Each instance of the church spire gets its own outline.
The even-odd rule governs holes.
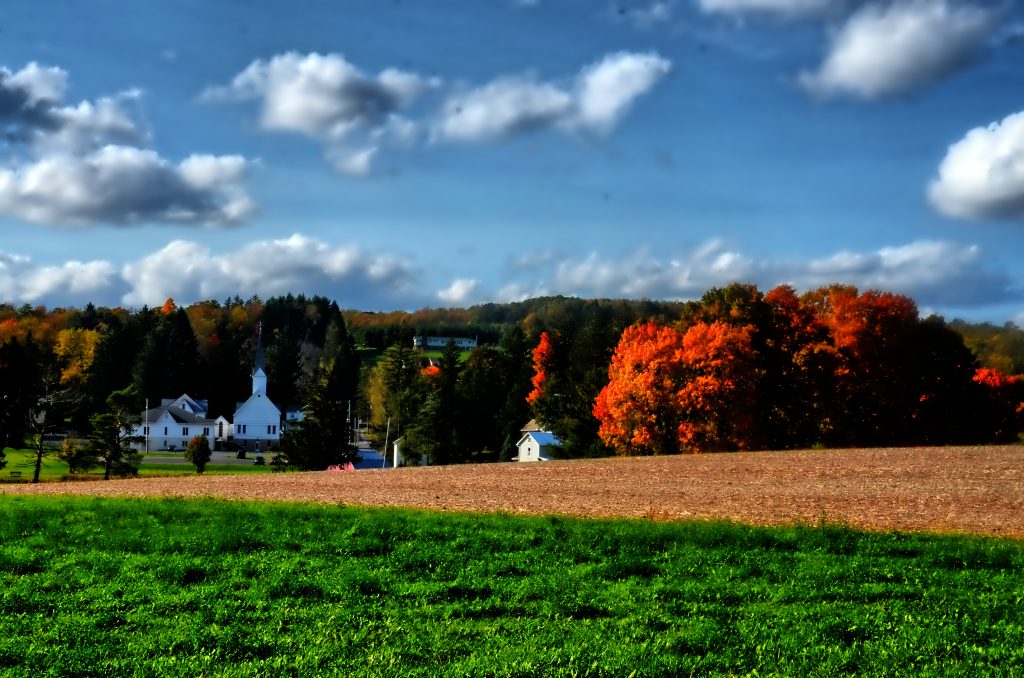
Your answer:
[[[264,348],[262,338],[262,321],[258,326],[258,332],[257,345],[252,376],[252,394],[260,392],[266,393],[267,381],[264,365]]]

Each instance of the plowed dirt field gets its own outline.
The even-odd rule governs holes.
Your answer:
[[[0,493],[63,494],[164,497],[208,497],[379,506],[397,506],[449,510],[677,520],[721,518],[756,524],[817,523],[820,519],[875,530],[963,532],[1024,538],[1024,446],[989,446],[740,453],[563,461],[528,464],[500,464],[335,472],[149,478],[95,482],[0,485]]]

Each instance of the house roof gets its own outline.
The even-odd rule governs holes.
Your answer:
[[[541,431],[527,432],[516,444],[518,448],[527,438],[531,438],[542,447],[553,446],[557,446],[561,445],[561,441],[552,433]]]
[[[537,421],[536,419],[531,419],[520,429],[522,433],[542,431],[544,430]]]
[[[193,424],[211,424],[214,420],[201,416],[183,408],[182,404],[186,404],[191,408],[198,408],[202,410],[201,414],[206,415],[205,408],[201,406],[205,401],[198,401],[185,394],[172,401],[166,401],[161,406],[147,410],[142,413],[143,421],[155,422],[165,414],[169,415],[176,423]]]

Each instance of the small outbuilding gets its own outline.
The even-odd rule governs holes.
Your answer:
[[[424,466],[428,465],[426,457],[421,457],[417,463],[403,455],[401,449],[404,444],[404,437],[400,437],[393,442],[393,452],[392,463],[394,468],[415,465]]]
[[[550,460],[552,448],[560,447],[560,441],[553,433],[542,431],[532,431],[527,433],[517,442],[518,456],[514,457],[513,461],[525,462],[544,461]]]

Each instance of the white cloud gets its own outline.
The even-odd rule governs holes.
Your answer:
[[[1007,116],[1000,122],[972,129],[960,140],[950,146],[938,169],[938,176],[931,183],[928,189],[929,198],[934,207],[948,216],[974,220],[983,219],[1024,219],[1024,111]]]
[[[327,156],[329,161],[336,171],[340,173],[355,176],[367,176],[372,170],[373,160],[379,150],[376,146],[358,150],[343,149],[339,148],[329,150]]]
[[[111,142],[137,143],[147,138],[135,121],[122,109],[122,102],[139,97],[138,91],[128,91],[117,96],[100,98],[95,102],[84,101],[72,106],[63,105],[64,93],[67,87],[67,74],[63,69],[43,66],[32,62],[16,73],[0,67],[0,128],[8,144],[25,144],[41,152],[56,150],[73,152],[94,149]]]
[[[437,296],[442,302],[452,305],[459,305],[468,303],[478,291],[481,285],[478,280],[467,278],[460,278],[455,280],[446,288],[438,292]]]
[[[750,14],[758,14],[776,16],[787,18],[822,14],[839,9],[848,4],[848,0],[699,0],[699,4],[705,12],[735,15]]]
[[[259,101],[261,127],[265,131],[299,133],[322,144],[328,163],[340,173],[361,177],[372,172],[373,162],[384,149],[412,149],[423,140],[425,127],[434,142],[475,142],[496,140],[539,129],[556,128],[568,133],[610,134],[639,97],[650,91],[671,70],[670,62],[654,53],[613,53],[588,66],[569,82],[543,82],[531,75],[500,76],[480,86],[450,89],[435,116],[421,118],[423,106],[413,106],[428,90],[440,90],[443,81],[390,67],[376,75],[366,74],[338,54],[300,54],[291,52],[252,62],[227,85],[209,88],[200,97],[207,101]],[[670,11],[670,2],[657,2],[647,9],[653,18]]]
[[[284,239],[258,241],[231,252],[215,254],[202,245],[187,241],[175,241],[136,262],[124,265],[121,274],[129,290],[121,300],[127,305],[158,304],[170,296],[180,301],[222,297],[240,293],[264,297],[291,292],[319,293],[336,299],[342,304],[362,308],[403,307],[413,300],[425,301],[415,284],[418,274],[407,261],[389,255],[369,253],[354,245],[335,247],[306,236],[296,234]]]
[[[129,225],[153,221],[208,225],[221,225],[235,223],[252,213],[253,205],[242,187],[247,162],[239,156],[192,156],[176,166],[161,158],[156,152],[124,146],[106,146],[85,156],[54,155],[11,169],[0,169],[0,211],[34,223],[77,226],[96,223]]]
[[[15,74],[6,69],[0,69],[0,89],[8,90],[20,90],[24,95],[24,107],[32,107],[41,104],[54,104],[59,102],[63,99],[67,84],[67,73],[60,68],[42,66],[35,62],[31,62]]]
[[[604,134],[610,132],[629,110],[635,100],[652,89],[657,82],[668,74],[671,68],[670,62],[654,53],[635,53],[619,52],[605,57],[600,61],[585,68],[578,79],[577,114],[573,125]]]
[[[258,100],[261,106],[260,126],[267,131],[298,133],[324,144],[328,161],[341,172],[356,175],[368,174],[374,153],[366,150],[354,153],[341,147],[342,143],[355,135],[364,135],[380,142],[393,142],[398,145],[408,144],[416,131],[416,126],[396,113],[410,105],[426,91],[440,86],[440,80],[393,68],[385,69],[375,76],[364,73],[339,54],[303,54],[290,52],[272,57],[269,61],[255,60],[226,86],[209,88],[200,97],[208,101],[233,101]]]
[[[256,60],[234,78],[229,86],[209,88],[202,97],[208,100],[258,100],[262,103],[261,124],[265,130],[295,132],[317,139],[338,140],[359,127],[373,127],[436,82],[414,74],[394,69],[386,69],[375,77],[366,75],[340,55],[311,53],[306,55],[290,52],[275,56],[268,61]]]
[[[889,5],[870,4],[858,11],[833,35],[829,52],[817,70],[801,72],[798,82],[809,91],[820,96],[846,95],[866,99],[871,99],[902,93],[934,82],[957,71],[978,56],[984,43],[996,29],[1000,10],[959,4],[952,0],[897,0]]]
[[[12,152],[0,162],[0,212],[30,222],[53,225],[138,224],[156,221],[186,224],[217,225],[234,223],[248,216],[254,207],[243,186],[248,162],[238,156],[193,155],[176,165],[145,146],[151,137],[123,105],[142,97],[140,90],[128,90],[115,96],[64,106],[67,74],[63,69],[31,63],[16,73],[0,67],[0,130]]]
[[[582,259],[567,257],[557,258],[546,252],[541,259],[519,258],[524,264],[521,268],[531,282],[511,281],[500,293],[500,299],[508,300],[541,294],[560,294],[590,297],[613,297],[690,298],[700,295],[709,288],[732,281],[750,279],[758,270],[758,265],[739,253],[728,249],[720,241],[712,241],[672,259],[659,259],[642,250],[627,256],[607,258],[594,252]],[[516,270],[510,270],[511,276],[516,277]]]
[[[58,266],[37,266],[28,258],[0,252],[0,299],[15,303],[47,304],[52,305],[85,304],[95,299],[112,298],[111,293],[117,294],[117,277],[115,267],[108,262],[100,261],[84,262],[70,261]]]
[[[451,97],[445,102],[436,130],[437,137],[447,141],[476,141],[496,139],[549,126],[567,117],[573,111],[573,103],[570,94],[554,85],[536,82],[527,77],[499,79],[481,87]]]
[[[498,280],[490,281],[498,291],[489,291],[482,280],[464,275],[439,284],[429,277],[430,263],[384,252],[370,252],[354,244],[334,245],[297,233],[287,238],[257,241],[230,251],[215,251],[194,241],[179,240],[123,265],[97,260],[40,266],[26,258],[0,251],[0,303],[64,305],[91,303],[157,306],[170,296],[180,303],[237,295],[266,297],[289,293],[322,294],[347,307],[371,310],[410,309],[439,304],[457,306],[490,300],[507,301],[554,294],[610,298],[695,299],[711,288],[735,282],[755,282],[764,292],[784,282],[804,291],[835,283],[907,294],[922,307],[953,313],[1024,303],[1024,289],[1003,272],[990,270],[979,247],[949,242],[921,241],[869,251],[842,251],[814,260],[799,261],[756,258],[715,240],[686,251],[655,255],[644,250],[620,256],[594,253],[581,257],[544,253],[539,257],[513,258]]]
[[[974,246],[944,242],[920,241],[870,252],[843,251],[821,259],[804,262],[759,260],[727,247],[719,241],[711,241],[672,258],[656,258],[643,251],[627,256],[608,257],[593,253],[584,258],[563,257],[540,269],[533,265],[509,273],[512,279],[498,292],[498,298],[508,301],[539,295],[555,294],[602,297],[693,299],[700,296],[710,288],[737,282],[754,282],[764,291],[783,283],[805,290],[835,283],[851,284],[863,289],[880,289],[906,294],[922,304],[950,307],[973,307],[1024,299],[1024,290],[1016,289],[1008,275],[987,270],[980,249]]]
[[[798,284],[804,288],[821,286],[837,282],[853,284],[863,289],[872,288],[899,292],[912,297],[921,304],[965,306],[998,302],[1020,297],[1021,291],[1012,289],[1012,284],[1008,276],[985,270],[981,249],[976,246],[937,241],[917,241],[903,246],[882,248],[874,252],[858,253],[845,251],[823,259],[812,261],[805,271],[799,273]]]
[[[537,81],[529,76],[500,78],[480,87],[451,96],[445,103],[435,129],[435,139],[466,142],[492,140],[544,128],[556,127],[571,132],[610,133],[626,114],[636,99],[650,91],[671,69],[671,63],[657,54],[617,52],[583,68],[571,86]]]

